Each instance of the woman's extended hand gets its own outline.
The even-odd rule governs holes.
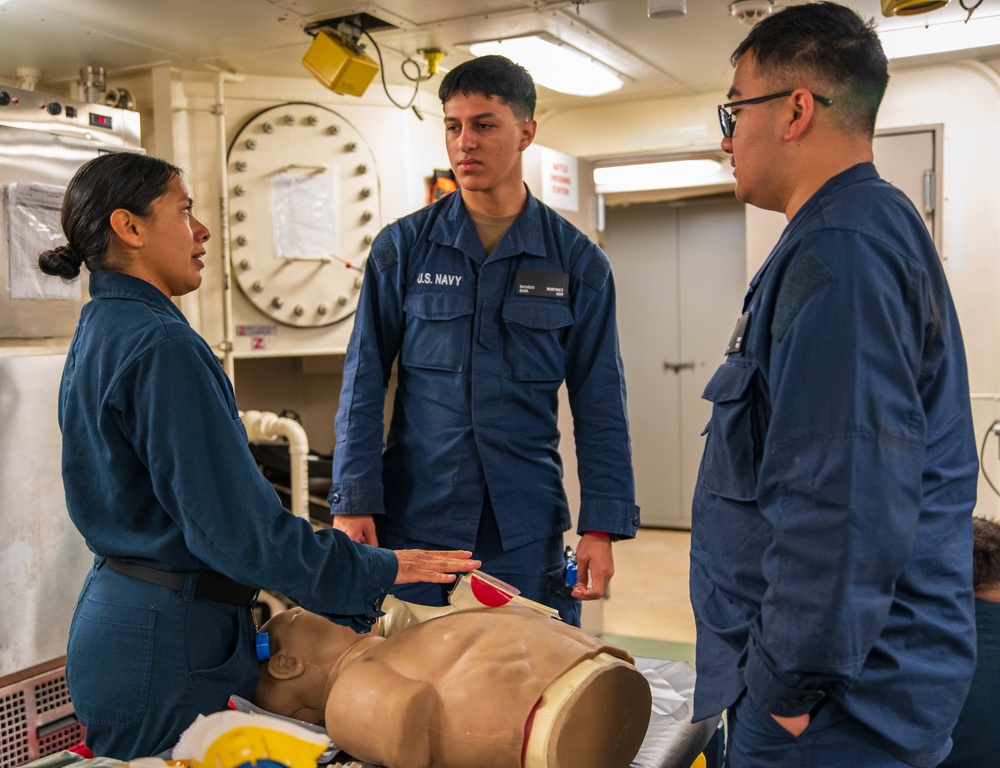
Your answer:
[[[394,584],[402,584],[418,582],[449,583],[456,581],[456,573],[464,573],[480,568],[481,561],[471,559],[471,551],[453,550],[433,551],[414,549],[394,550],[398,563],[398,572]]]

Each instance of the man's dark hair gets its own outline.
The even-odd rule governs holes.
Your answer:
[[[533,79],[525,68],[500,55],[487,55],[470,60],[449,71],[443,79],[438,90],[442,105],[459,92],[466,96],[476,93],[489,97],[496,97],[504,104],[510,107],[516,118],[520,120],[529,120],[533,118],[536,101],[536,92]]]
[[[973,584],[976,589],[987,587],[1000,587],[1000,525],[993,521],[980,517],[973,517]]]
[[[889,80],[887,60],[875,29],[874,20],[866,22],[853,10],[833,2],[820,2],[788,7],[758,22],[731,56],[733,67],[750,50],[761,74],[782,90],[808,86],[821,95],[835,100],[832,114],[844,128],[862,130],[873,135],[876,117]],[[803,77],[808,79],[805,83],[794,81]]]

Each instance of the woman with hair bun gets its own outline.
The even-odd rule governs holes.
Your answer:
[[[230,383],[211,349],[171,300],[199,288],[210,232],[192,213],[193,201],[179,169],[158,158],[126,152],[100,156],[82,166],[67,187],[61,222],[68,243],[38,256],[44,273],[72,280],[87,266],[92,300],[84,305],[67,357],[59,394],[59,421],[63,436],[63,478],[69,514],[96,557],[76,605],[69,636],[66,676],[76,714],[87,729],[87,745],[95,754],[123,760],[166,752],[198,715],[226,709],[230,695],[252,696],[258,675],[252,607],[258,588],[277,590],[312,611],[361,632],[368,631],[392,585],[420,581],[446,583],[479,565],[465,552],[388,551],[358,544],[334,529],[313,530],[309,523],[286,512],[251,456]]]

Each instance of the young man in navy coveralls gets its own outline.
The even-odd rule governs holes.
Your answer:
[[[525,69],[500,56],[487,56],[468,61],[449,72],[440,85],[447,150],[460,190],[385,228],[373,243],[345,364],[330,498],[335,525],[356,540],[391,547],[468,547],[483,561],[483,570],[516,586],[524,596],[557,608],[565,620],[578,625],[580,600],[601,598],[614,571],[611,540],[634,536],[638,525],[626,409],[624,378],[616,325],[614,287],[607,256],[581,232],[532,196],[522,180],[521,155],[535,137],[535,86]],[[563,532],[571,526],[563,484],[557,423],[558,390],[565,380],[572,410],[581,489],[578,556],[579,583],[571,590],[564,581]],[[388,438],[383,449],[383,402],[394,362],[398,364],[398,381]],[[445,604],[447,588],[397,590],[396,595],[412,603]]]

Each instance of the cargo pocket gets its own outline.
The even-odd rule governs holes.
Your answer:
[[[701,482],[707,490],[719,496],[740,501],[750,501],[756,499],[756,455],[752,412],[753,396],[751,385],[758,369],[756,364],[742,358],[732,357],[720,366],[707,385],[701,397],[713,403],[711,419],[705,431],[707,435],[701,474]]]
[[[549,299],[531,299],[513,298],[507,300],[503,305],[504,335],[504,373],[507,378],[518,381],[561,381],[565,376],[565,352],[563,341],[565,331],[575,322],[569,305]]]
[[[474,304],[472,295],[427,292],[407,294],[403,305],[406,325],[399,362],[404,366],[454,372],[461,371],[470,347],[471,318],[474,312]]]
[[[134,726],[141,721],[146,711],[152,664],[155,618],[155,611],[149,608],[111,604],[84,598],[80,603],[71,624],[67,654],[67,677],[75,710],[84,724],[126,728]]]

